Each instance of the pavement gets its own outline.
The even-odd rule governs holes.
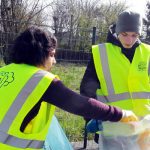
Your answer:
[[[99,150],[98,145],[99,144],[97,144],[92,140],[91,140],[87,142],[87,146],[86,149],[83,148],[83,141],[79,142],[73,142],[71,143],[74,149],[74,150]]]

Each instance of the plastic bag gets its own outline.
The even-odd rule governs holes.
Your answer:
[[[150,129],[150,115],[145,116],[142,120],[135,122],[124,123],[122,122],[111,122],[107,121],[102,123],[103,127],[103,131],[104,135],[117,136],[128,136],[137,135],[143,133],[145,130]]]
[[[115,122],[117,123],[109,122],[103,122],[102,124],[103,126],[103,130],[101,135],[99,139],[99,149],[102,150],[150,150],[150,115],[148,115],[139,121],[135,122],[124,123],[122,122]]]
[[[53,116],[51,124],[44,144],[43,150],[73,150],[73,149],[65,134],[58,121],[56,117],[54,116]]]

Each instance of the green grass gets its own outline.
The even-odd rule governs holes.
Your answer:
[[[86,66],[84,65],[74,64],[64,63],[60,63],[62,64],[57,64],[53,67],[52,72],[53,73],[59,75],[60,78],[66,86],[75,91],[79,93],[79,89],[81,80],[85,71]],[[84,121],[82,117],[71,114],[62,110],[58,108],[57,108],[55,113],[61,125],[70,141],[78,141],[83,140],[83,131],[85,122]]]
[[[83,75],[85,71],[86,66],[85,65],[75,64],[66,63],[62,63],[60,64],[56,64],[52,69],[52,73],[57,74],[66,86],[73,90],[77,92],[79,92],[80,83],[82,79]]]

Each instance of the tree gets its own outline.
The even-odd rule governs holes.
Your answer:
[[[146,6],[147,8],[146,14],[146,18],[144,20],[144,37],[143,37],[145,41],[145,42],[150,43],[150,2],[147,2]]]
[[[1,56],[4,56],[5,51],[6,51],[11,44],[14,39],[18,33],[25,29],[28,26],[32,24],[38,25],[42,25],[44,22],[44,17],[45,17],[43,13],[45,9],[46,8],[51,6],[51,3],[47,4],[43,3],[42,0],[33,0],[35,1],[27,0],[1,0],[0,3],[1,4],[0,7],[0,37],[1,35],[0,48]]]
[[[120,1],[114,1],[108,0],[108,2],[107,3],[103,3],[99,9],[98,7],[95,13],[95,22],[96,26],[98,29],[99,36],[98,41],[99,42],[104,42],[106,39],[107,34],[108,30],[108,28],[111,24],[116,22],[117,16],[124,10],[128,8],[127,4],[126,6],[126,1],[118,2]]]
[[[94,26],[97,28],[98,33],[100,37],[98,40],[100,42],[104,41],[107,33],[108,27],[111,23],[115,21],[117,15],[122,11],[128,7],[125,5],[125,1],[123,2],[113,1],[113,2],[110,0],[106,3],[102,3],[104,2],[100,0],[65,0],[55,0],[53,3],[53,17],[54,25],[53,23],[55,34],[58,38],[59,36],[59,44],[66,48],[70,49],[83,50],[89,50],[91,46],[92,30]],[[68,39],[67,41],[65,40]]]
[[[43,13],[44,9],[51,6],[51,3],[47,4],[45,4],[41,1],[43,0],[33,0],[35,1],[27,0],[1,0],[0,16],[2,21],[1,24],[1,30],[5,31],[6,32],[13,31],[17,33],[18,32],[22,29],[22,26],[26,26],[31,23],[36,24],[42,25],[42,24],[44,21],[45,17]]]

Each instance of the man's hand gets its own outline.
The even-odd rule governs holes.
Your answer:
[[[120,122],[131,122],[138,121],[138,117],[131,111],[127,110],[122,110],[123,114],[121,119]]]
[[[87,132],[91,133],[95,133],[99,131],[102,131],[103,130],[102,121],[94,119],[92,119],[92,120],[88,122],[87,127],[86,125]]]

